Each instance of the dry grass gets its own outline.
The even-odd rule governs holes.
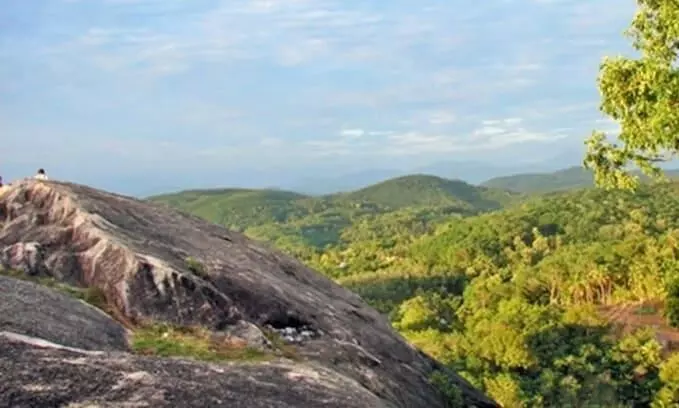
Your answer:
[[[153,355],[163,357],[182,357],[205,361],[264,361],[279,357],[294,359],[299,359],[294,345],[286,344],[279,334],[273,331],[264,330],[264,334],[273,346],[273,350],[260,350],[250,347],[244,339],[218,335],[206,328],[197,326],[193,327],[187,327],[155,322],[134,322],[126,317],[108,302],[104,293],[99,288],[83,288],[71,286],[58,281],[54,278],[30,276],[20,271],[0,269],[0,274],[21,280],[33,282],[56,290],[86,302],[100,309],[127,328],[131,330],[132,334],[131,346],[134,352],[145,355]]]
[[[134,331],[132,345],[133,350],[140,354],[167,357],[186,357],[204,361],[252,360],[259,361],[271,359],[272,355],[266,352],[248,347],[247,343],[241,339],[214,336],[210,330],[200,327],[183,327],[166,324],[155,323],[141,326]]]

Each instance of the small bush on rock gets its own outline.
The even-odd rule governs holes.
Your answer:
[[[461,391],[451,376],[440,370],[435,370],[430,376],[430,381],[445,397],[447,406],[451,408],[460,408],[464,406],[464,403]]]
[[[194,274],[200,278],[207,279],[209,276],[205,267],[201,262],[192,257],[188,257],[185,261],[188,269]]]
[[[213,336],[210,330],[200,327],[183,327],[160,323],[155,323],[142,326],[136,329],[133,334],[132,349],[139,354],[154,355],[164,357],[183,357],[206,361],[255,360],[266,360],[272,358],[269,354],[249,347],[241,341],[233,341],[227,338],[218,339]]]

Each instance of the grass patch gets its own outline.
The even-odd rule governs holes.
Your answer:
[[[140,327],[133,332],[132,349],[139,354],[166,357],[186,357],[204,361],[231,361],[235,360],[242,361],[264,361],[273,358],[271,354],[249,347],[245,344],[228,339],[220,339],[215,336],[207,329],[199,327],[182,327],[166,324],[155,323]]]
[[[195,275],[204,279],[208,279],[209,276],[205,267],[201,262],[192,257],[187,257],[185,260],[187,268]]]
[[[20,280],[36,283],[49,288],[53,289],[77,299],[79,299],[108,313],[108,303],[105,294],[101,289],[93,287],[84,288],[72,286],[61,282],[51,277],[37,276],[32,276],[20,271],[8,269],[0,269],[0,275],[6,276]]]
[[[271,344],[274,349],[277,353],[283,357],[293,360],[297,361],[301,359],[299,355],[295,346],[291,344],[286,343],[279,333],[275,331],[268,328],[263,328],[262,331],[264,335]]]
[[[286,343],[279,334],[272,330],[264,330],[264,334],[273,346],[273,351],[264,351],[249,347],[244,340],[225,337],[217,335],[208,329],[201,327],[186,327],[154,322],[154,323],[133,324],[125,326],[132,330],[132,342],[131,346],[134,352],[145,355],[153,355],[161,357],[181,357],[204,361],[266,361],[280,356],[291,359],[299,359],[295,347]],[[53,289],[80,300],[100,309],[115,318],[115,311],[109,307],[105,294],[99,288],[80,288],[65,284],[51,277],[30,276],[21,271],[0,269],[0,275],[6,276],[35,283]]]

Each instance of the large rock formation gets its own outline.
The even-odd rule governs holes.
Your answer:
[[[127,330],[100,310],[83,302],[34,283],[22,281],[0,275],[0,330],[26,336],[34,337],[55,343],[88,350],[115,351],[128,351]]]
[[[30,275],[49,276],[72,285],[101,289],[118,320],[135,323],[153,319],[181,325],[202,325],[219,332],[240,331],[249,343],[262,342],[260,328],[267,327],[278,331],[285,340],[294,344],[302,361],[281,360],[253,365],[225,364],[221,365],[132,355],[128,353],[84,354],[83,344],[69,343],[68,335],[46,339],[74,349],[45,348],[32,341],[7,335],[0,339],[0,365],[2,388],[0,395],[10,396],[18,406],[44,401],[50,406],[58,400],[42,400],[49,380],[59,373],[62,386],[57,394],[59,403],[96,401],[114,404],[139,394],[156,406],[228,406],[269,407],[318,406],[431,408],[447,406],[442,394],[429,380],[432,371],[444,368],[413,347],[392,330],[386,319],[353,294],[287,256],[223,228],[176,210],[74,184],[27,180],[11,186],[0,195],[0,261],[5,268],[19,269]],[[466,406],[493,407],[497,405],[456,376]],[[12,331],[12,326],[1,320],[0,331]],[[92,378],[92,384],[77,385],[82,378]],[[39,330],[20,334],[43,336]],[[25,370],[26,365],[43,369]]]

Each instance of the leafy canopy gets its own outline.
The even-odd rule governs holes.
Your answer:
[[[587,142],[589,149],[584,162],[585,166],[594,170],[596,183],[607,188],[635,188],[639,180],[626,170],[628,164],[636,164],[644,174],[659,179],[664,179],[658,164],[679,153],[679,68],[677,64],[679,49],[679,3],[675,0],[638,0],[638,10],[626,35],[632,39],[634,48],[639,52],[638,58],[606,58],[601,65],[598,83],[602,97],[600,110],[620,124],[621,132],[618,138],[620,143],[612,143],[606,140],[606,134],[596,130]]]

